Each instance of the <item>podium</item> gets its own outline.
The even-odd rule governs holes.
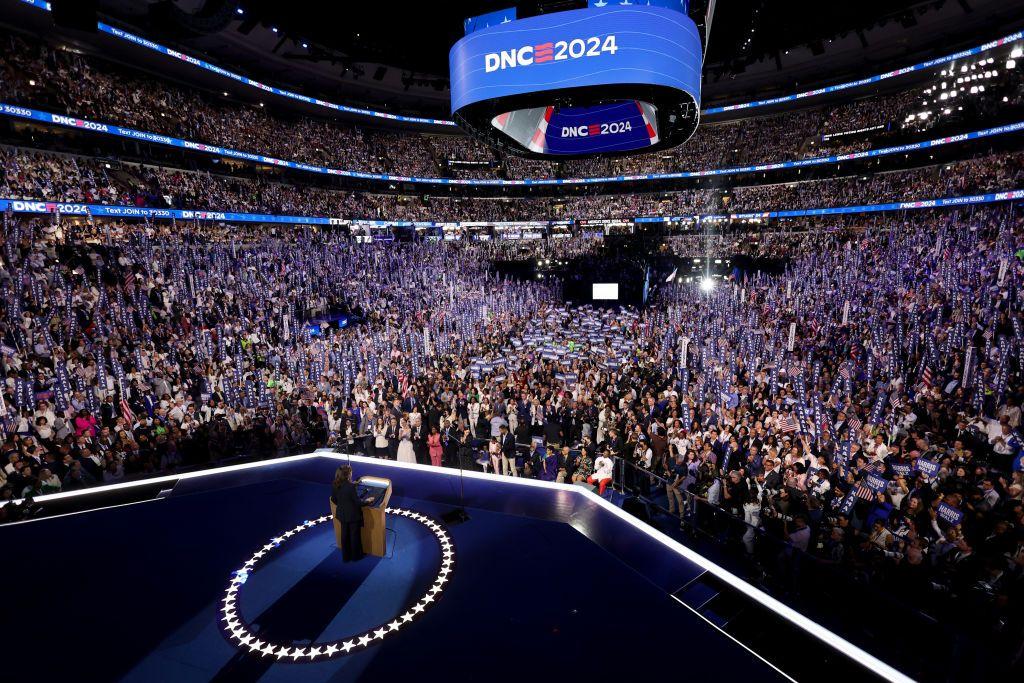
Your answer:
[[[363,521],[361,532],[361,542],[363,551],[367,554],[383,557],[386,549],[386,509],[392,493],[392,484],[390,480],[378,477],[366,476],[356,481],[357,495],[364,501],[369,499],[370,503],[362,507]],[[337,546],[341,549],[341,524],[336,517],[336,505],[330,500],[330,506]]]

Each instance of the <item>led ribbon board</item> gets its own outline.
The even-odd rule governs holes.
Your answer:
[[[525,156],[541,158],[567,158],[602,153],[629,153],[677,146],[694,132],[699,118],[702,47],[697,25],[682,11],[663,6],[592,3],[590,8],[553,13],[499,23],[467,34],[454,45],[449,54],[452,110],[458,123],[489,143]]]

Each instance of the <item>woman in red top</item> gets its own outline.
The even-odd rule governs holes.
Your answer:
[[[432,465],[440,467],[442,464],[442,457],[443,449],[441,443],[441,437],[436,427],[431,427],[430,433],[427,438],[427,443],[429,450],[430,459]]]

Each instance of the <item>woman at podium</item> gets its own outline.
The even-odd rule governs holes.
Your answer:
[[[355,484],[352,480],[352,468],[348,465],[342,465],[337,470],[334,481],[331,499],[336,507],[335,515],[341,525],[341,545],[343,562],[356,561],[363,557],[363,551],[361,539],[361,528],[363,524],[363,514],[362,507],[368,504],[359,498]]]

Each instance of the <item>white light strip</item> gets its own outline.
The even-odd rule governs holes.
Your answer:
[[[168,475],[112,484],[106,484],[79,490],[42,495],[34,498],[35,502],[43,502],[99,494],[115,490],[134,488],[159,483],[172,482],[215,475],[223,473],[252,469],[315,458],[323,453],[310,453],[221,467],[173,475]],[[10,503],[19,503],[24,499],[14,499],[3,503],[0,507]]]
[[[392,468],[415,470],[450,477],[462,476],[514,486],[529,486],[572,493],[584,496],[628,522],[637,530],[646,534],[759,603],[853,660],[857,661],[887,680],[908,683],[914,680],[893,667],[813,621],[661,532],[633,517],[605,499],[577,485],[489,474],[481,472],[378,459],[364,456],[321,452],[312,453],[188,473],[109,485],[76,491],[39,496],[38,501],[98,493],[120,488],[144,485],[157,482],[213,476],[222,473],[269,466],[319,457],[348,462],[355,462]]]
[[[427,516],[407,509],[387,508],[386,512],[411,519],[425,526],[431,531],[438,542],[441,553],[441,561],[436,579],[423,595],[406,611],[389,622],[340,640],[299,646],[292,643],[273,642],[261,640],[258,633],[252,632],[241,616],[237,603],[241,589],[263,558],[289,539],[305,530],[332,519],[329,515],[306,521],[270,540],[255,553],[234,573],[221,602],[221,624],[227,636],[235,645],[261,657],[270,656],[278,660],[315,661],[341,656],[364,649],[391,635],[421,616],[435,604],[454,571],[454,547],[450,537],[442,525]]]

